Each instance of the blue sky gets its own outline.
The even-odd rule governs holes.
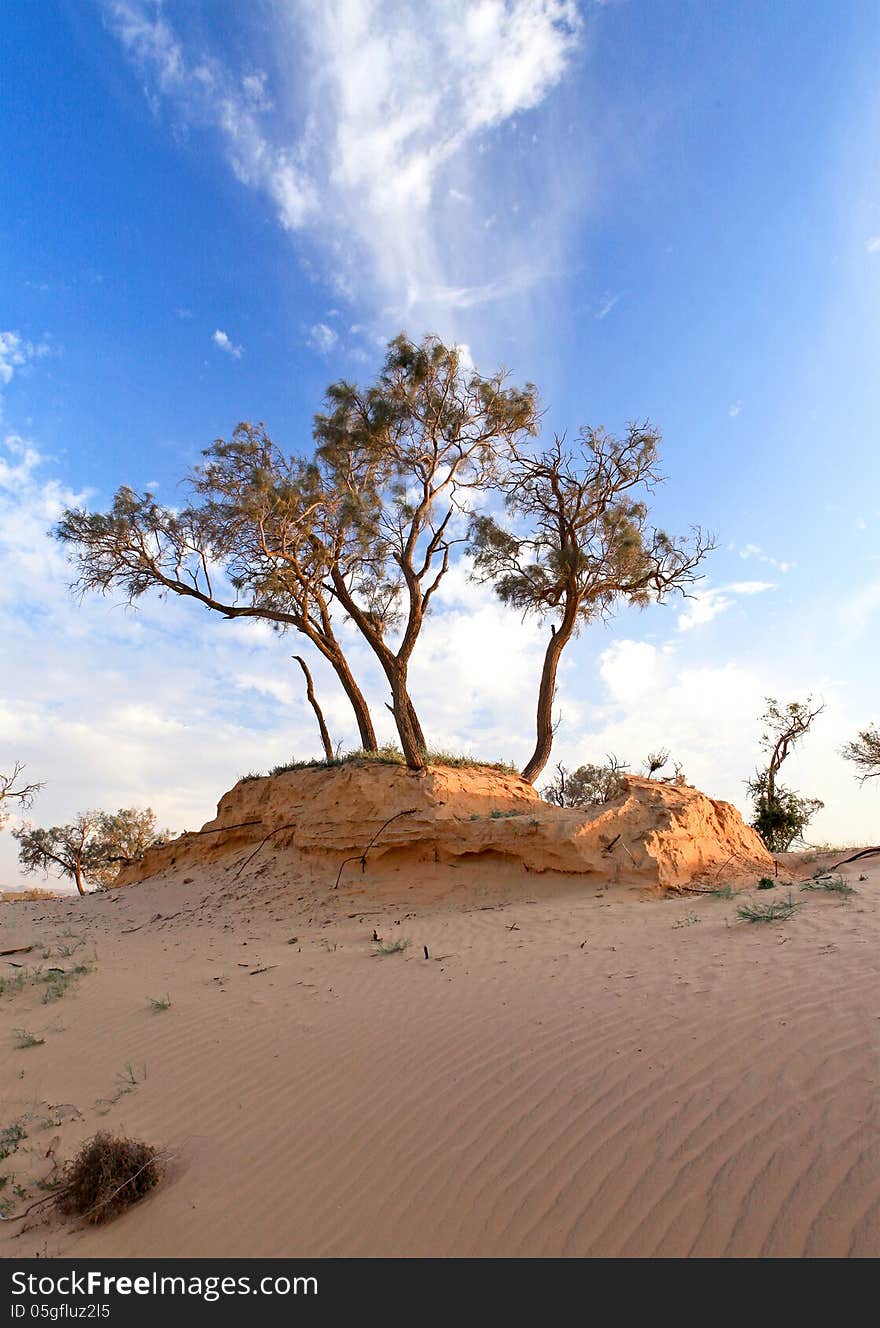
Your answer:
[[[202,448],[243,419],[260,419],[291,450],[308,447],[310,420],[332,378],[370,378],[390,335],[433,331],[465,343],[485,373],[500,364],[540,385],[548,430],[649,418],[663,429],[667,484],[657,498],[658,517],[675,530],[701,522],[720,540],[697,601],[621,616],[573,646],[561,681],[559,755],[570,763],[616,751],[634,763],[659,743],[671,747],[694,783],[745,808],[763,695],[822,695],[828,708],[791,768],[791,783],[825,800],[816,839],[876,840],[877,791],[857,787],[837,748],[879,713],[876,678],[880,592],[880,463],[877,443],[880,264],[880,16],[872,3],[580,3],[522,0],[419,4],[297,0],[237,4],[136,0],[7,1],[0,11],[0,399],[0,545],[21,570],[0,588],[0,752],[48,782],[33,815],[54,822],[90,804],[151,803],[174,829],[199,824],[238,774],[316,747],[286,640],[208,620],[184,606],[73,603],[62,558],[44,534],[65,500],[105,503],[119,483],[153,484],[166,502]],[[541,639],[469,585],[461,568],[428,635],[413,686],[431,739],[514,760],[527,755]],[[351,738],[345,706],[320,674],[337,737]],[[0,835],[0,882],[16,880],[14,843]],[[382,687],[354,645],[379,708]]]

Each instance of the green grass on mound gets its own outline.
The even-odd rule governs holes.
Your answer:
[[[371,763],[383,765],[405,765],[404,755],[397,745],[389,743],[382,746],[375,752],[368,752],[361,748],[342,754],[330,761],[319,759],[294,760],[274,767],[268,772],[269,777],[300,769],[329,769],[353,763]],[[518,774],[517,767],[507,761],[492,762],[482,761],[463,753],[429,749],[424,753],[426,764],[431,767],[486,769],[508,774]],[[257,772],[250,772],[240,777],[242,782],[268,777]]]

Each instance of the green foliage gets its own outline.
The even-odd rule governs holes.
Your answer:
[[[782,706],[772,697],[766,698],[766,709],[762,719],[765,728],[759,744],[768,755],[767,768],[758,771],[747,787],[754,801],[754,815],[752,823],[770,852],[782,852],[803,839],[804,832],[811,819],[824,805],[820,800],[805,798],[778,783],[780,768],[795,746],[806,735],[815,719],[822,713],[823,705],[814,703],[809,695],[804,702],[794,701]]]
[[[758,890],[770,890],[776,888],[778,882],[773,878],[764,876],[759,879],[757,887]]]
[[[14,1122],[0,1131],[0,1160],[4,1160],[17,1151],[21,1142],[27,1137],[27,1132],[22,1122]]]
[[[662,748],[655,752],[650,752],[644,763],[646,774],[648,778],[653,778],[653,775],[666,766],[670,757],[670,751],[666,748]]]
[[[752,824],[771,853],[787,851],[796,843],[802,840],[808,824],[824,804],[821,800],[802,797],[791,790],[777,784],[772,795],[768,791],[766,774],[759,774],[749,783],[749,790],[755,800]]]
[[[399,746],[393,743],[386,743],[374,751],[358,748],[339,755],[329,762],[321,758],[295,760],[277,765],[268,772],[271,777],[293,771],[307,769],[328,769],[348,764],[365,762],[383,765],[406,765],[405,757]],[[510,763],[481,761],[468,755],[444,750],[429,749],[424,752],[425,766],[432,767],[487,769],[509,774],[517,774],[516,767]],[[240,777],[240,783],[267,777],[255,771]]]
[[[519,612],[560,619],[565,609],[583,624],[609,613],[618,601],[641,607],[694,580],[693,571],[710,546],[698,533],[693,545],[649,526],[646,497],[659,479],[660,432],[648,424],[633,424],[622,439],[598,429],[584,426],[574,447],[558,436],[542,454],[518,454],[499,480],[511,524],[504,527],[492,516],[476,513],[472,519],[470,537],[476,579],[492,583],[500,599]]]
[[[86,884],[104,888],[115,879],[122,865],[140,859],[148,848],[164,842],[164,837],[156,832],[156,817],[151,809],[128,808],[112,813],[96,810],[80,813],[72,824],[47,828],[25,825],[12,832],[19,843],[19,860],[26,871],[51,873],[74,880],[82,893]]]
[[[560,807],[580,807],[600,805],[614,801],[622,796],[627,787],[626,764],[613,755],[608,755],[604,764],[586,764],[571,773],[561,763],[557,764],[555,780],[541,790],[542,798]]]
[[[385,956],[401,952],[408,948],[410,944],[409,939],[403,938],[393,941],[386,942],[381,940],[374,941],[374,954],[377,956]]]
[[[52,1003],[63,998],[76,979],[91,972],[93,966],[85,964],[79,964],[68,970],[52,969],[44,971],[40,969],[35,972],[32,979],[33,983],[44,983],[45,987],[42,998],[44,1004]]]
[[[19,1049],[25,1049],[43,1045],[45,1044],[45,1039],[37,1036],[27,1030],[22,1028],[14,1029],[14,1034],[16,1038],[16,1047]]]

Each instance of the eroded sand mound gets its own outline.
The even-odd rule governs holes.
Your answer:
[[[186,834],[122,872],[117,884],[129,884],[168,871],[212,862],[270,841],[273,851],[285,853],[306,879],[335,882],[340,870],[361,871],[360,863],[342,867],[345,859],[369,849],[364,875],[371,884],[407,869],[425,878],[444,868],[467,866],[469,875],[548,873],[572,874],[656,892],[672,891],[711,875],[729,878],[773,865],[760,840],[732,805],[714,800],[692,788],[629,776],[618,800],[589,809],[562,809],[544,802],[534,788],[515,775],[487,769],[435,767],[418,774],[399,766],[359,761],[332,768],[307,768],[240,782],[219,801],[217,816],[198,833]]]

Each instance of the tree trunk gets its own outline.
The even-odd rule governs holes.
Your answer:
[[[332,657],[327,655],[328,660],[334,669],[347,696],[354,712],[359,733],[361,746],[364,751],[371,752],[377,751],[378,745],[368,705],[355,680],[344,657]]]
[[[78,891],[81,896],[85,895],[85,891],[82,878],[81,865],[79,860],[77,859],[74,864],[75,874],[75,881]]]
[[[424,754],[427,749],[427,744],[417,715],[411,699],[407,690],[407,704],[408,722],[415,738],[419,750]]]
[[[424,739],[407,691],[405,670],[396,669],[390,679],[392,691],[393,712],[403,752],[408,768],[412,770],[421,770],[425,768],[424,749]]]
[[[539,690],[536,725],[536,744],[532,755],[521,773],[522,778],[533,784],[545,767],[551,754],[553,739],[552,708],[556,687],[556,677],[561,654],[574,632],[577,620],[577,606],[569,602],[558,630],[551,625],[551,637],[546,650]]]
[[[300,664],[306,680],[307,699],[311,705],[316,717],[327,763],[331,764],[334,758],[334,753],[328,729],[321,709],[314,692],[312,676],[304,659],[297,655],[292,656]]]

